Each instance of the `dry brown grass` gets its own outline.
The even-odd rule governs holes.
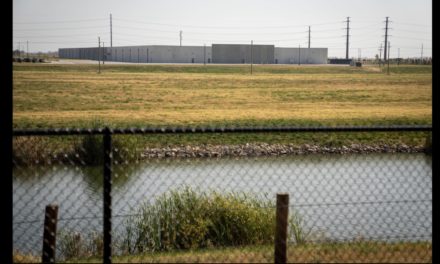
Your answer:
[[[351,243],[329,243],[321,244],[289,245],[287,249],[287,261],[290,263],[432,263],[432,244],[428,242],[407,242],[391,243],[369,242],[353,242]],[[267,246],[239,247],[219,249],[193,250],[189,250],[178,252],[150,253],[152,254],[122,256],[113,256],[113,263],[262,263],[273,263],[274,259],[274,253],[273,246]],[[39,257],[29,255],[29,256],[16,253],[14,256],[14,262],[19,263],[35,263],[40,261]],[[75,263],[100,263],[103,259],[95,258],[89,259],[82,259],[67,261]]]
[[[153,124],[180,124],[243,120],[253,120],[260,121],[277,119],[294,120],[298,119],[315,121],[332,120],[404,118],[417,119],[429,119],[432,114],[431,108],[432,74],[402,74],[386,75],[374,73],[328,74],[274,74],[262,73],[253,75],[194,73],[155,73],[115,72],[98,74],[91,72],[14,71],[13,80],[14,124],[18,125],[26,122],[34,124],[67,125],[98,118],[105,121],[120,124],[132,123]]]
[[[315,245],[310,244],[299,246],[292,245],[288,247],[287,256],[288,263],[432,263],[432,244],[420,242],[416,243],[388,243],[390,244],[375,242],[354,242],[356,243],[328,244]],[[274,259],[273,247],[269,246],[261,246],[259,247],[252,247],[202,250],[165,253],[157,253],[133,256],[127,256],[123,257],[117,256],[113,257],[113,263],[273,263]],[[99,262],[98,259],[89,259],[84,262]]]
[[[18,252],[14,252],[13,255],[13,262],[16,263],[40,263],[41,261],[41,257],[32,255],[30,254],[23,254]]]

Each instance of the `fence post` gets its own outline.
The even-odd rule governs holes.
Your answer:
[[[42,263],[55,263],[56,239],[56,233],[58,209],[58,205],[53,204],[51,205],[47,205],[45,209],[44,231],[43,238],[43,246]]]
[[[112,255],[111,242],[112,238],[111,233],[111,218],[112,212],[111,203],[111,193],[112,181],[111,177],[112,155],[112,146],[111,131],[107,126],[104,130],[103,140],[104,150],[104,169],[103,198],[104,202],[103,211],[103,240],[104,245],[103,252],[103,256],[104,258],[103,263],[110,264]]]
[[[275,245],[275,263],[286,263],[287,259],[287,253],[286,255],[287,247],[287,233],[288,213],[289,199],[289,195],[285,193],[280,193],[282,194],[277,194],[276,209],[276,222]]]

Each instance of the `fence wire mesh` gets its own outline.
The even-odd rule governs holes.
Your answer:
[[[326,154],[315,153],[314,146],[300,147],[264,143],[236,145],[186,144],[185,135],[159,135],[168,145],[156,142],[145,144],[152,135],[126,134],[112,135],[112,197],[111,236],[112,262],[274,262],[277,193],[289,194],[286,255],[288,262],[432,262],[432,157],[423,152],[424,147],[398,146],[361,151],[352,146],[327,147]],[[13,210],[14,262],[40,262],[43,242],[44,207],[53,203],[59,206],[56,240],[56,262],[103,262],[103,135],[61,135],[29,136],[24,133],[14,137]]]

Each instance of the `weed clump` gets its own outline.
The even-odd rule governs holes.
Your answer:
[[[275,213],[274,204],[270,202],[265,202],[249,196],[233,194],[221,194],[214,192],[207,194],[203,192],[196,192],[186,187],[181,191],[172,191],[159,197],[154,203],[144,203],[134,217],[127,221],[127,235],[124,244],[127,253],[137,253],[172,250],[177,249],[191,249],[232,246],[251,245],[258,245],[272,243],[274,239],[275,221]]]

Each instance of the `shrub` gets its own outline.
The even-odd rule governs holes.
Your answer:
[[[189,188],[185,188],[181,191],[173,191],[158,197],[155,203],[144,203],[134,217],[127,221],[126,227],[128,236],[125,240],[125,251],[129,253],[138,252],[162,251],[176,249],[188,249],[229,246],[254,245],[272,243],[274,239],[275,221],[275,211],[273,203],[262,201],[250,196],[231,194],[222,195],[215,192],[208,194],[201,192],[197,193]]]

